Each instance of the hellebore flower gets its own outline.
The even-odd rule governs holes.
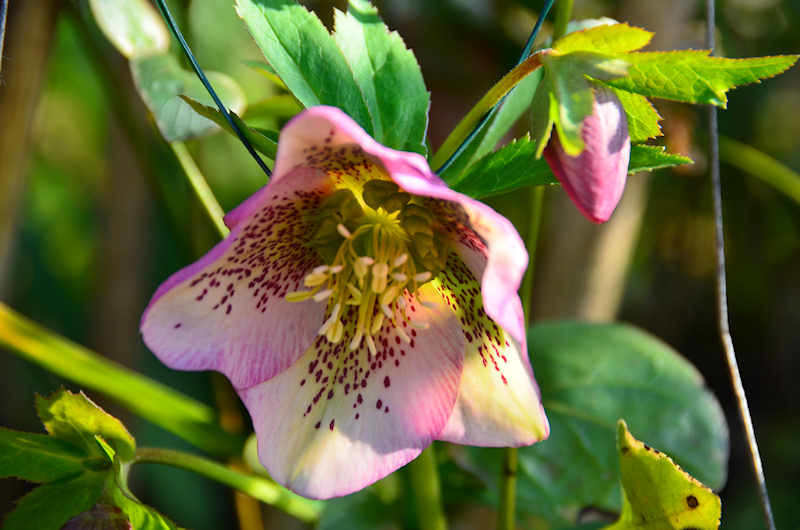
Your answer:
[[[626,180],[631,148],[625,111],[617,96],[609,89],[602,87],[594,87],[594,99],[593,112],[583,120],[581,127],[581,136],[584,142],[584,150],[576,157],[569,156],[562,147],[557,134],[553,133],[550,141],[544,151],[544,156],[552,171],[580,211],[590,220],[596,223],[602,223],[608,220],[616,207],[622,195]]]
[[[160,286],[142,317],[141,331],[148,346],[169,367],[187,370],[217,369],[229,378],[249,411],[257,435],[260,460],[276,481],[307,497],[327,498],[357,491],[409,462],[435,439],[484,446],[528,445],[547,436],[549,430],[527,355],[525,329],[517,288],[527,262],[526,250],[510,222],[486,206],[447,188],[419,154],[395,151],[378,144],[344,113],[331,107],[313,107],[294,118],[282,132],[272,180],[224,218],[232,233],[198,261],[173,275]]]

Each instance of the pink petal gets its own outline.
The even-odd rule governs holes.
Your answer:
[[[446,427],[439,435],[437,439],[463,444],[486,446],[514,446],[529,445],[548,436],[549,428],[541,402],[539,393],[527,355],[525,343],[518,343],[485,313],[477,296],[477,283],[467,265],[452,260],[448,263],[447,272],[440,277],[441,289],[453,299],[452,308],[461,322],[467,345],[457,401]]]
[[[551,169],[579,210],[591,221],[601,223],[609,219],[622,195],[626,180],[630,156],[630,140],[624,108],[615,94],[610,89],[595,87],[594,112],[582,122],[581,134],[585,145],[584,149],[578,157],[571,157],[564,152],[557,134],[553,134],[549,143],[543,153]]]
[[[226,220],[234,227],[231,233],[198,261],[174,274],[158,288],[142,317],[141,330],[145,343],[169,367],[184,370],[216,370],[225,374],[237,388],[250,386],[270,378],[290,365],[310,346],[323,320],[324,305],[311,300],[304,302],[288,302],[283,298],[287,291],[301,290],[303,276],[318,263],[316,256],[301,244],[308,230],[300,212],[313,206],[330,186],[328,176],[317,170],[300,168],[284,181],[270,183],[233,211]]]
[[[465,346],[458,322],[443,304],[432,310],[410,301],[416,319],[433,324],[428,330],[408,330],[413,339],[409,345],[387,326],[377,341],[377,356],[369,357],[365,344],[354,353],[347,349],[347,338],[334,347],[321,338],[290,368],[270,380],[239,392],[249,411],[257,434],[259,458],[275,480],[303,496],[323,499],[347,494],[360,489],[382,478],[415,458],[443,429],[453,410],[461,371],[462,352]],[[425,285],[422,295],[430,298],[432,290]]]
[[[485,254],[485,263],[478,272],[486,312],[520,342],[525,341],[525,327],[522,320],[517,291],[528,260],[524,245],[512,224],[489,207],[466,196],[449,189],[443,181],[432,172],[422,155],[389,149],[376,142],[348,116],[336,108],[320,106],[308,109],[288,123],[282,133],[273,179],[281,178],[284,173],[297,165],[308,164],[312,153],[356,144],[380,163],[399,186],[409,193],[448,201],[462,207],[471,232],[463,236],[481,244],[479,252]]]

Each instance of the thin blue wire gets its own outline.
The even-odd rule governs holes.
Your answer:
[[[227,109],[211,85],[198,63],[194,55],[185,40],[170,12],[164,0],[156,0],[157,5],[173,34],[179,42],[194,71],[233,130],[255,160],[268,177],[271,177],[271,171],[255,150],[239,127],[231,117]]]
[[[463,152],[504,102],[507,96],[504,96],[501,100],[496,103],[489,112],[487,112],[481,120],[454,152],[436,171],[438,175],[447,170],[452,164]],[[545,19],[553,5],[555,0],[547,0],[543,9],[528,39],[521,55],[515,66],[519,66],[529,55],[533,46],[535,40]]]

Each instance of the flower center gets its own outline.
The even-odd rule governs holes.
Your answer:
[[[386,324],[392,326],[404,341],[411,342],[398,320],[410,320],[406,314],[406,296],[413,294],[442,270],[447,256],[446,247],[435,229],[432,213],[419,203],[419,199],[402,191],[391,180],[373,179],[356,188],[339,189],[324,200],[314,215],[315,232],[308,245],[318,253],[325,264],[315,268],[304,277],[304,285],[309,289],[286,294],[287,301],[313,300],[327,303],[326,319],[318,331],[332,343],[339,343],[344,337],[351,338],[348,348],[355,351],[365,341],[371,354],[376,355],[375,337]]]

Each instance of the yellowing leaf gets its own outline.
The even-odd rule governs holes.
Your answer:
[[[652,38],[653,33],[637,27],[632,27],[627,24],[604,24],[592,28],[568,34],[554,43],[553,48],[562,53],[567,53],[582,50],[598,52],[610,52],[621,53],[637,50],[648,44]]]
[[[621,418],[618,422],[617,442],[620,462],[620,471],[623,490],[623,507],[620,519],[604,530],[716,530],[719,526],[721,511],[721,500],[711,490],[685,472],[666,455],[635,439],[628,430],[626,423]]]

